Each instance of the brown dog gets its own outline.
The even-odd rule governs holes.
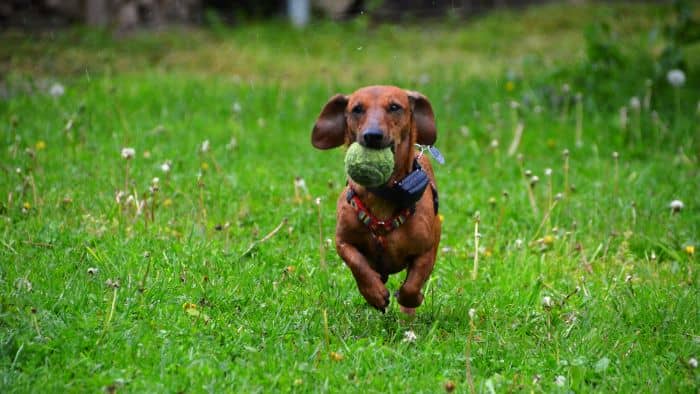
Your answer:
[[[433,111],[428,99],[421,94],[390,86],[370,86],[358,90],[350,95],[335,95],[326,103],[315,124],[311,137],[313,146],[320,149],[328,149],[357,142],[369,148],[382,149],[390,146],[394,153],[395,165],[393,173],[385,186],[373,189],[366,188],[348,179],[348,184],[337,202],[336,248],[339,255],[353,273],[359,289],[369,304],[382,311],[389,305],[390,297],[385,284],[389,275],[407,269],[407,277],[395,296],[403,312],[413,314],[423,300],[422,288],[433,269],[441,232],[441,223],[437,213],[437,192],[432,168],[427,157],[415,149],[415,144],[433,145],[437,135]],[[409,175],[418,175],[410,179],[423,178],[423,189],[409,193],[397,189]],[[412,174],[422,170],[425,174]]]

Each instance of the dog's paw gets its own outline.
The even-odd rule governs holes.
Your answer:
[[[401,307],[409,309],[414,309],[422,304],[424,298],[422,293],[418,290],[419,291],[408,291],[402,286],[395,294],[396,298]]]
[[[361,287],[360,290],[361,293],[370,305],[384,313],[390,302],[390,294],[382,282],[377,282],[371,286]]]

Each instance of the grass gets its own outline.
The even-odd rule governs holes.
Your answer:
[[[0,103],[3,134],[0,232],[0,391],[262,392],[283,391],[439,392],[451,383],[461,392],[517,391],[697,392],[700,374],[688,361],[700,355],[697,248],[700,231],[698,152],[698,62],[691,58],[677,119],[671,90],[664,81],[655,81],[653,106],[667,131],[653,122],[644,108],[641,135],[620,127],[617,108],[628,104],[631,94],[644,95],[644,75],[632,87],[618,82],[618,96],[601,98],[595,90],[583,90],[583,146],[576,147],[574,105],[565,114],[560,85],[571,81],[574,90],[585,58],[582,29],[600,15],[613,21],[625,44],[637,49],[649,30],[661,26],[671,13],[665,6],[544,6],[517,13],[499,13],[456,27],[427,26],[375,27],[366,33],[361,21],[341,26],[321,24],[302,34],[277,24],[253,25],[230,31],[173,32],[114,40],[101,32],[69,31],[31,41],[19,33],[3,32],[4,99]],[[310,127],[324,102],[333,93],[380,81],[418,89],[431,98],[439,124],[438,144],[448,163],[436,166],[444,225],[437,267],[425,289],[426,300],[414,320],[401,317],[394,299],[386,315],[367,307],[349,273],[331,248],[320,265],[318,208],[313,200],[319,196],[323,238],[333,238],[335,199],[343,184],[342,151],[316,152],[309,144]],[[523,122],[522,161],[506,154],[517,122]],[[541,179],[532,191],[538,214],[533,213],[522,171],[528,169]],[[479,212],[479,271],[473,280],[474,216]],[[133,203],[114,201],[118,190],[148,203],[140,214]],[[310,198],[295,200],[294,178],[304,178]],[[65,95],[54,97],[45,93],[55,80],[65,85]],[[124,146],[136,149],[125,180],[127,161],[119,155]],[[568,182],[575,190],[564,190],[564,148],[569,150]],[[551,168],[552,194],[566,193],[553,207],[545,169]],[[242,256],[252,244],[283,223],[279,231]],[[680,198],[686,207],[674,215],[668,203]],[[397,289],[402,276],[390,278],[389,289]],[[155,197],[149,189],[155,176],[160,179]],[[408,330],[417,335],[415,342],[403,341]],[[513,120],[510,101],[521,103]],[[165,174],[160,166],[169,159],[172,170]]]

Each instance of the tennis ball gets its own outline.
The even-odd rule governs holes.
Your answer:
[[[345,158],[345,169],[347,174],[354,182],[367,187],[377,187],[386,183],[389,179],[394,169],[394,158],[390,148],[380,149],[373,149],[367,148],[356,142],[351,144],[347,151]]]

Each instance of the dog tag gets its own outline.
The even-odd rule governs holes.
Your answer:
[[[439,164],[443,164],[445,163],[445,159],[444,157],[438,149],[434,146],[429,146],[428,150],[432,156]]]

